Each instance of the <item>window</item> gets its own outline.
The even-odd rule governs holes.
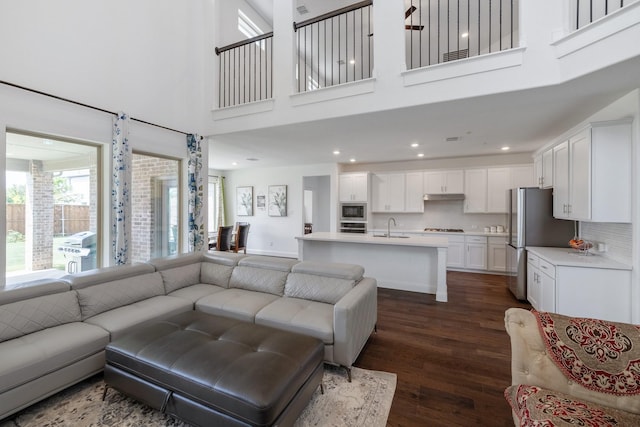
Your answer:
[[[208,230],[210,234],[216,232],[219,226],[224,225],[220,223],[219,201],[220,195],[220,177],[214,176],[208,176]]]
[[[7,285],[19,282],[44,278],[56,278],[65,274],[96,268],[99,264],[99,186],[100,147],[88,143],[17,132],[8,132],[6,150],[7,167],[6,172],[6,259],[5,268]]]
[[[150,259],[179,253],[179,232],[180,228],[179,213],[180,198],[179,185],[179,178],[180,164],[179,160],[146,154],[134,153],[132,163],[132,188],[131,197],[132,219],[132,229],[130,250],[132,262],[144,262]]]

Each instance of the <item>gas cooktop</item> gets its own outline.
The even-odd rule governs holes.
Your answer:
[[[424,231],[431,232],[464,232],[464,230],[463,229],[447,228],[425,228]]]

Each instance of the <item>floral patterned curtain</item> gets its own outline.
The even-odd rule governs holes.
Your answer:
[[[129,263],[129,238],[131,234],[130,205],[131,164],[132,156],[128,139],[128,127],[129,117],[124,113],[120,111],[114,119],[112,131],[112,167],[111,198],[112,256],[115,265],[125,264]]]
[[[205,244],[205,228],[203,210],[204,192],[204,188],[202,172],[202,162],[201,137],[190,133],[187,137],[187,145],[189,157],[188,166],[188,182],[189,200],[188,211],[189,233],[189,250],[192,252],[204,250]]]

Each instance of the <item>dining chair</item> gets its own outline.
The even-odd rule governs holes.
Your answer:
[[[246,254],[246,247],[250,225],[250,224],[246,223],[245,225],[239,225],[236,232],[235,236],[235,240],[231,248],[232,251],[237,253],[239,250],[243,250],[244,254]]]
[[[216,245],[216,251],[230,251],[231,249],[232,240],[233,226],[220,226],[218,229],[218,233]]]

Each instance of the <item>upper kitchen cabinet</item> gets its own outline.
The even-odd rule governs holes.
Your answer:
[[[593,123],[564,142],[553,148],[554,204],[554,216],[558,218],[585,221],[631,223],[631,173],[631,119],[625,120]]]
[[[487,169],[468,169],[464,171],[464,195],[465,193],[464,210],[465,213],[484,213],[487,209]]]
[[[404,212],[405,208],[405,173],[385,173],[383,174],[374,174],[371,176],[372,196],[372,212]]]
[[[506,195],[508,189],[518,187],[528,187],[533,185],[533,165],[524,165],[520,166],[501,167],[482,169],[471,169],[465,170],[465,198],[464,213],[507,213],[507,202]]]
[[[536,156],[534,159],[534,172],[535,176],[534,185],[540,188],[553,188],[553,148],[549,148]]]
[[[438,171],[428,171],[424,172],[424,194],[460,194],[464,193],[464,170],[440,170]]]
[[[420,213],[424,212],[424,201],[423,197],[425,192],[423,186],[423,172],[407,172],[405,175],[405,212],[415,212]]]
[[[357,173],[341,174],[339,177],[339,196],[340,202],[368,202],[369,173],[364,173]]]

